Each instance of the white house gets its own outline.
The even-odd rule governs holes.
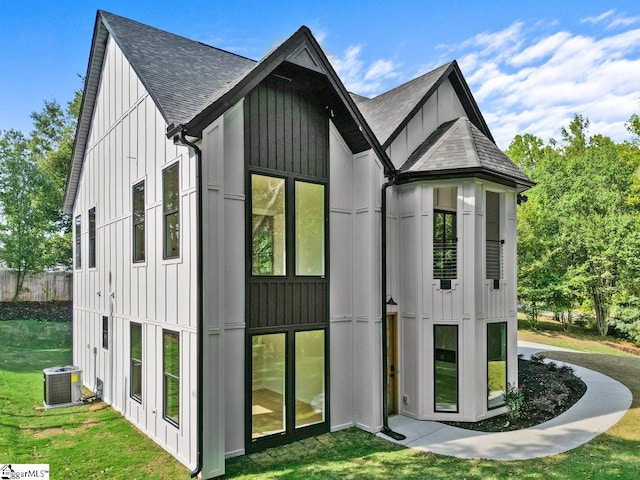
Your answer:
[[[304,26],[258,62],[101,11],[97,16],[64,208],[74,218],[74,363],[83,368],[87,388],[102,389],[103,399],[198,475],[209,478],[224,474],[225,458],[324,432],[355,426],[371,432],[388,432],[387,415],[398,414],[418,419],[475,421],[504,412],[502,396],[508,383],[517,383],[516,328],[516,206],[518,193],[533,185],[527,177],[498,149],[455,60],[371,100],[348,93],[309,30]]]

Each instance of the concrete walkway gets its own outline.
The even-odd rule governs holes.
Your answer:
[[[555,418],[537,426],[517,431],[493,433],[479,432],[459,428],[432,421],[420,421],[400,415],[389,418],[389,424],[392,430],[406,435],[406,440],[397,443],[423,451],[469,459],[523,460],[553,455],[573,449],[587,442],[616,424],[624,415],[631,405],[632,395],[626,386],[611,378],[594,371],[575,365],[571,365],[575,370],[575,374],[583,380],[587,386],[587,390],[583,397],[567,411]],[[527,357],[536,352],[555,350],[569,350],[527,342],[518,342],[518,351]],[[378,434],[382,438],[390,440],[386,435]]]

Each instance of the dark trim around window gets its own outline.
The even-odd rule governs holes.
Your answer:
[[[88,268],[96,268],[96,208],[94,207],[88,210]]]
[[[142,325],[138,323],[132,322],[130,324],[130,390],[129,388],[130,397],[140,403],[142,403],[142,342]]]
[[[179,426],[180,401],[180,337],[179,332],[163,330],[163,418],[168,422],[177,427]],[[171,357],[175,354],[175,358]]]
[[[132,188],[132,261],[135,263],[141,263],[145,261],[146,239],[145,228],[146,230],[146,216],[145,193],[145,181],[144,180],[135,184]]]
[[[74,231],[75,239],[74,237],[75,249],[75,269],[81,269],[82,265],[81,244],[81,233],[82,235],[81,226],[81,215],[77,215],[75,218],[74,227]]]
[[[163,206],[163,259],[180,258],[180,179],[179,162],[176,162],[162,170],[162,180],[163,196],[162,200]]]

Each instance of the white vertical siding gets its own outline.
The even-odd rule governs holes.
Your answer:
[[[185,147],[176,146],[165,137],[166,125],[160,113],[115,42],[109,38],[73,216],[82,215],[82,269],[74,272],[74,361],[83,368],[85,385],[94,389],[96,376],[104,382],[104,399],[186,465],[195,466],[196,381],[195,377],[196,327],[194,234],[195,190],[193,160]],[[162,260],[162,209],[161,168],[177,160],[181,166],[181,255],[178,260]],[[180,332],[180,427],[176,428],[162,419],[162,328]],[[146,261],[141,264],[132,264],[131,187],[140,180],[145,180],[146,224]],[[142,405],[129,397],[129,323],[133,321],[143,324],[143,399]],[[96,206],[96,268],[88,268],[88,210]],[[102,316],[110,316],[111,348],[102,350]]]

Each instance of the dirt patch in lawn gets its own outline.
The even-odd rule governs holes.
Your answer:
[[[544,356],[533,356],[532,361],[519,358],[518,371],[518,378],[519,386],[524,396],[524,405],[520,419],[509,421],[507,413],[478,422],[440,422],[450,425],[477,431],[494,432],[517,430],[534,426],[554,418],[567,410],[577,402],[584,394],[587,388],[583,381],[573,373],[573,368],[566,366],[559,366],[554,362],[543,363]]]
[[[50,301],[48,302],[0,302],[0,321],[5,320],[37,320],[42,321],[65,322],[72,320],[72,301]]]

